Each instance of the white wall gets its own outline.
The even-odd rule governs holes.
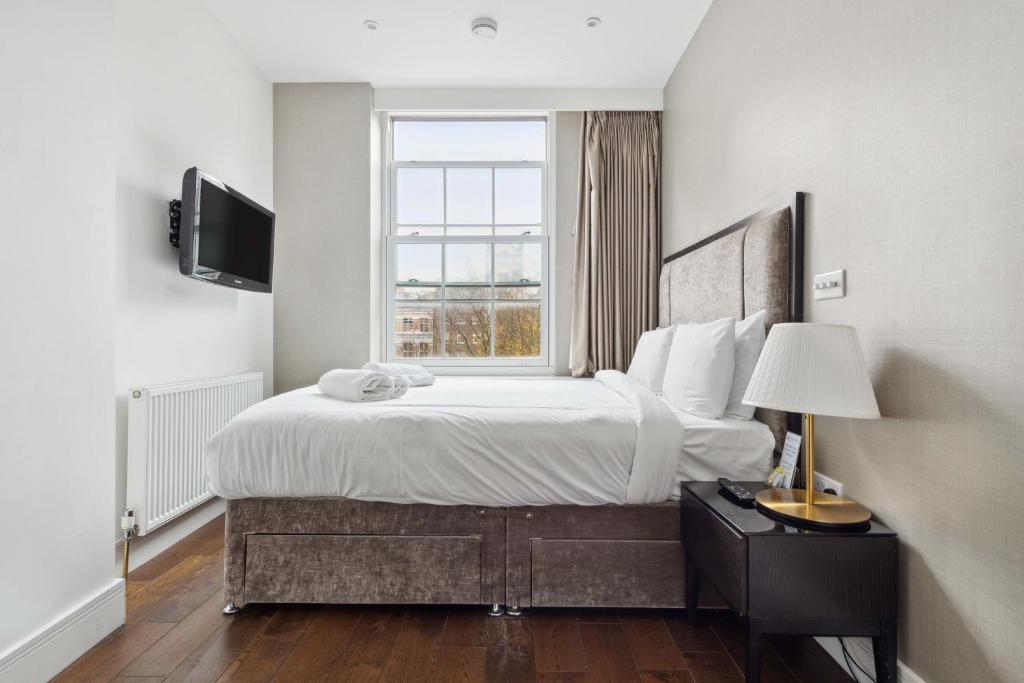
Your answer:
[[[512,112],[611,110],[662,110],[663,92],[662,88],[612,89],[527,88],[375,88],[374,93],[375,108],[382,111],[497,111]],[[704,0],[693,4],[694,11],[704,14]]]
[[[1024,299],[1014,288],[1024,269],[1021,229],[1024,212],[1024,41],[1024,4],[1018,0],[858,2],[716,0],[666,86],[664,137],[664,249],[672,252],[758,209],[775,196],[798,190],[808,191],[805,274],[847,268],[848,297],[813,302],[807,282],[805,308],[809,321],[855,324],[866,352],[883,420],[820,419],[816,431],[820,470],[844,482],[846,494],[864,503],[901,536],[900,657],[924,679],[936,683],[971,681],[1020,681],[1024,665],[1024,527],[1019,523],[1024,512],[1024,390]]]
[[[117,356],[116,360],[118,497],[112,514],[124,508],[125,449],[128,388],[135,386],[258,371],[264,372],[267,396],[271,393],[273,374],[273,295],[240,291],[184,277],[178,273],[178,251],[167,242],[167,201],[180,196],[182,173],[196,165],[266,206],[273,206],[273,86],[252,63],[200,0],[183,0],[171,3],[154,0],[116,0],[117,112]],[[179,532],[163,530],[154,534],[160,546],[167,545],[189,527],[178,524]],[[153,554],[150,537],[136,542]],[[280,287],[280,272],[275,273],[274,288]]]
[[[71,610],[118,584],[112,569],[111,507],[114,496],[114,109],[113,6],[108,0],[4,0],[0,5],[0,200],[3,211],[3,248],[0,252],[0,535],[0,655]],[[34,670],[32,678],[52,675],[82,650],[54,655],[50,670]],[[90,623],[96,640],[117,623]]]
[[[371,215],[371,118],[373,114],[373,92],[368,83],[334,83],[330,84],[277,84],[274,88],[274,181],[277,222],[275,238],[276,270],[274,324],[275,346],[275,389],[278,393],[315,383],[324,371],[338,367],[359,367],[371,358],[371,239],[373,219]]]

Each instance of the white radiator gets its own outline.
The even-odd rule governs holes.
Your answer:
[[[204,451],[207,440],[239,412],[263,399],[263,374],[258,372],[234,376],[137,388],[129,391],[127,458],[127,505],[134,509],[140,535],[144,535],[212,497],[204,466]]]

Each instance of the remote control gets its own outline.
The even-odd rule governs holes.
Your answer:
[[[755,495],[740,485],[726,478],[718,478],[718,482],[720,486],[720,493],[735,503],[743,507],[754,507]]]

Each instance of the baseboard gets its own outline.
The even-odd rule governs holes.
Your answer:
[[[48,681],[122,624],[125,619],[125,581],[119,577],[107,587],[76,608],[65,614],[20,644],[0,655],[0,683],[29,683]]]
[[[874,678],[874,662],[871,638],[847,637],[844,639],[850,656],[865,670]],[[816,637],[815,639],[830,656],[837,661],[844,671],[848,670],[838,638],[830,637]],[[899,683],[927,683],[922,678],[901,661],[898,661],[897,670],[897,679]],[[861,683],[866,683],[869,679],[858,671],[857,676]]]

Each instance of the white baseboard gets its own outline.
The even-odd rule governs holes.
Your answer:
[[[850,656],[865,670],[874,678],[874,662],[871,638],[853,637],[844,638]],[[836,660],[844,671],[848,671],[838,638],[830,637],[816,637],[815,639],[831,657]],[[901,661],[897,661],[897,679],[899,683],[927,683],[922,678]],[[862,683],[866,683],[869,679],[857,670],[858,679]]]
[[[0,656],[0,683],[31,683],[47,681],[61,671],[122,624],[125,620],[125,581],[119,577],[106,588]]]

